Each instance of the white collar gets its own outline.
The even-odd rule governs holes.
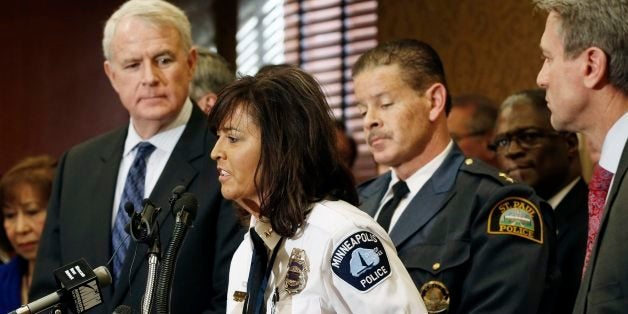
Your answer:
[[[628,112],[627,112],[613,124],[606,136],[603,143],[600,156],[599,165],[605,169],[613,173],[616,173],[626,141],[628,137]]]
[[[267,248],[268,248],[272,251],[279,242],[282,237],[274,231],[268,218],[264,217],[261,219],[257,219],[255,216],[251,216],[250,227],[254,227],[254,231],[250,232],[256,232],[264,242]]]
[[[426,177],[428,178],[431,177],[442,164],[447,156],[453,148],[453,141],[450,141],[446,148],[433,159],[419,169],[409,177],[407,178],[406,183],[408,186],[411,195],[415,194],[422,187]],[[395,171],[391,171],[391,181],[389,184],[389,191],[394,184],[400,180]]]
[[[123,157],[127,157],[139,142],[147,141],[154,145],[157,149],[168,152],[172,152],[182,131],[191,116],[193,105],[189,97],[184,104],[177,117],[161,131],[147,140],[142,139],[134,128],[132,118],[129,125],[123,153]],[[177,140],[170,140],[175,137]]]
[[[549,199],[547,201],[555,211],[557,207],[567,194],[576,184],[581,178],[582,177],[578,177],[564,187],[557,193]]]

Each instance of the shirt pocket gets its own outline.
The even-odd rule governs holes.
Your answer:
[[[455,240],[442,243],[435,244],[429,243],[421,243],[404,250],[400,253],[400,257],[407,269],[417,269],[435,275],[459,266],[465,263],[470,258],[470,245],[468,241]]]
[[[432,281],[437,281],[445,285],[450,293],[459,289],[462,283],[462,279],[466,274],[470,257],[470,242],[459,240],[452,240],[442,243],[420,243],[400,252],[400,258],[410,274],[416,286],[420,289],[426,283]]]
[[[319,314],[324,313],[321,308],[321,303],[319,297],[307,297],[305,298],[293,297],[286,300],[279,301],[276,305],[276,308],[274,312],[272,310],[272,304],[270,310],[266,312],[270,314],[275,313],[279,314],[290,313],[298,313]]]

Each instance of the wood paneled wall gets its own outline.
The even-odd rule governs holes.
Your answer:
[[[1,27],[0,38],[2,45],[0,61],[0,164],[0,173],[4,173],[16,161],[28,155],[47,153],[57,157],[65,150],[81,141],[125,123],[128,118],[104,74],[101,44],[103,24],[121,1],[95,1],[65,0],[61,1],[10,1],[5,3],[0,14]]]
[[[536,87],[536,76],[541,65],[540,52],[538,45],[544,28],[545,16],[542,12],[535,11],[531,2],[526,0],[388,0],[379,2],[378,13],[378,38],[380,42],[402,38],[413,38],[427,42],[435,48],[443,60],[450,90],[453,95],[465,93],[475,93],[485,95],[500,104],[506,96],[519,90]]]

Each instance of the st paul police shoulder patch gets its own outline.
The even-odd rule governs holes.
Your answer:
[[[381,242],[373,233],[366,231],[360,231],[349,236],[339,243],[334,250],[330,261],[333,272],[338,277],[360,291],[365,292],[376,286],[391,275],[391,268],[384,248]]]
[[[497,203],[491,210],[488,221],[487,233],[491,234],[512,235],[524,238],[538,243],[543,244],[543,221],[538,208],[535,204],[525,198],[515,197],[507,197]]]

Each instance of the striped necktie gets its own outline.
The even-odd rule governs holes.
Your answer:
[[[149,157],[156,148],[148,142],[141,142],[135,147],[136,153],[135,158],[128,173],[112,232],[112,247],[114,254],[113,266],[114,282],[117,283],[119,278],[129,245],[128,235],[126,234],[125,227],[129,223],[130,218],[123,207],[127,202],[133,204],[134,211],[140,211],[145,189],[146,164]]]

